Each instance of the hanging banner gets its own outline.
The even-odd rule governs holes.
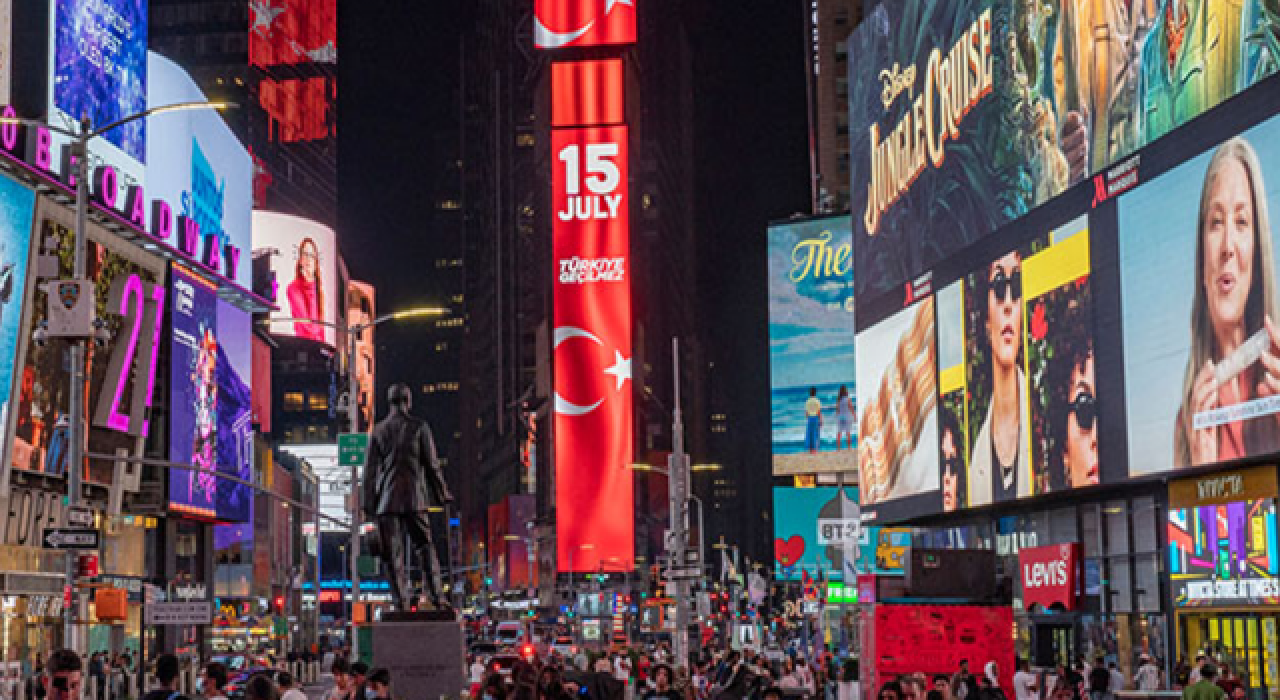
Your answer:
[[[633,569],[634,545],[632,454],[631,337],[631,300],[629,283],[628,129],[623,125],[558,129],[552,132],[553,167],[552,200],[555,277],[553,350],[554,356],[556,502],[572,505],[560,509],[557,519],[557,562],[560,571],[616,571]],[[553,84],[553,91],[567,89],[565,84]]]

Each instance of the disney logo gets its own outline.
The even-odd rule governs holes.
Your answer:
[[[900,93],[904,90],[908,91],[909,96],[913,96],[914,85],[916,78],[916,65],[911,65],[904,69],[896,62],[890,69],[882,70],[879,75],[883,88],[881,97],[884,108],[888,109]]]

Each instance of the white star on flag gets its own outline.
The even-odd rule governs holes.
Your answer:
[[[608,16],[617,4],[621,4],[634,7],[633,0],[606,0],[606,6],[605,15]]]
[[[603,371],[607,374],[613,375],[616,380],[616,390],[620,390],[626,381],[632,379],[632,361],[629,357],[624,359],[620,352],[615,349],[615,364]]]

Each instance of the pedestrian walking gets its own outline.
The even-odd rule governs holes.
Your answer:
[[[1095,664],[1088,677],[1089,700],[1112,700],[1113,696],[1110,690],[1112,682],[1112,677],[1105,661],[1105,657],[1099,653],[1095,660]]]
[[[189,698],[178,691],[177,682],[181,669],[179,660],[172,654],[163,654],[156,659],[155,666],[155,675],[160,687],[151,691],[144,696],[143,700],[189,700]]]
[[[382,668],[376,668],[371,671],[368,676],[368,682],[371,695],[371,700],[393,700],[391,681],[391,675],[388,669]],[[281,700],[288,700],[286,697]]]
[[[1109,686],[1109,691],[1114,698],[1120,691],[1125,690],[1125,676],[1118,668],[1117,663],[1113,661],[1108,664],[1108,670],[1111,677],[1111,682]]]
[[[279,698],[276,687],[269,676],[264,672],[251,676],[245,686],[244,700],[279,700]]]
[[[1226,692],[1216,684],[1217,674],[1217,669],[1211,662],[1205,661],[1199,667],[1199,679],[1185,688],[1182,693],[1182,700],[1224,700],[1227,696]]]
[[[1140,658],[1140,666],[1134,677],[1134,682],[1137,689],[1144,692],[1152,692],[1160,689],[1161,683],[1161,673],[1159,668],[1148,654],[1143,654]]]
[[[1038,688],[1036,676],[1030,672],[1028,660],[1024,658],[1019,658],[1016,664],[1017,669],[1013,678],[1013,684],[1016,700],[1038,700],[1037,692]]]
[[[295,680],[291,674],[287,672],[280,672],[277,676],[277,683],[281,692],[281,700],[307,700],[305,695],[301,689],[297,687]]]
[[[999,684],[999,671],[997,662],[993,661],[988,661],[984,667],[984,675],[981,681],[979,696],[980,700],[1007,700],[1007,696]]]
[[[228,668],[220,662],[211,662],[205,666],[203,692],[206,700],[228,700],[225,692],[225,688],[228,682]]]

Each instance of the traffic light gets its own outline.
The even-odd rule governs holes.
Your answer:
[[[274,600],[276,612],[280,614],[283,614],[285,607],[285,598],[281,595],[277,595]]]

